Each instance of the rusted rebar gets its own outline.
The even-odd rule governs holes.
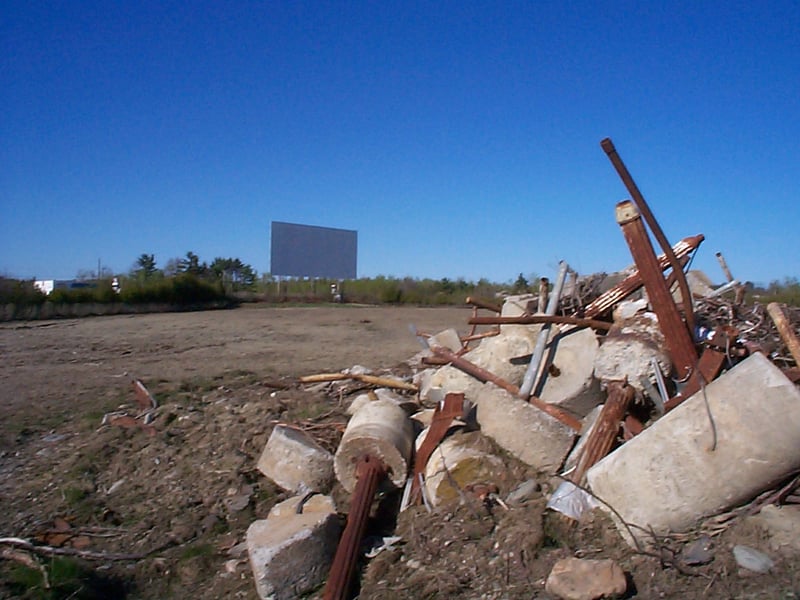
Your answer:
[[[505,390],[516,397],[521,393],[518,387],[483,368],[446,349],[433,345],[430,350],[436,355],[446,359],[453,366],[483,382],[490,382]],[[580,431],[582,425],[578,419],[559,408],[549,404],[535,396],[530,396],[527,401],[540,410],[548,414],[573,430]]]
[[[323,595],[324,600],[344,600],[347,596],[351,583],[356,564],[360,544],[364,534],[375,492],[381,480],[385,477],[387,470],[381,460],[369,454],[365,454],[359,460],[356,467],[357,481],[353,494],[345,528],[338,545],[326,584]]]
[[[549,323],[574,325],[582,327],[589,327],[602,330],[609,330],[613,324],[608,322],[599,320],[557,315],[538,315],[532,315],[512,317],[473,317],[468,320],[468,324],[483,325],[490,325],[495,324],[499,325],[510,324],[532,324]]]

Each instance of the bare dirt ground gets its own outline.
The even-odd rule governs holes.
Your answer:
[[[345,422],[345,400],[359,387],[353,383],[307,387],[292,385],[295,376],[334,371],[360,364],[379,372],[411,373],[403,362],[421,349],[407,325],[432,333],[452,326],[464,334],[470,311],[464,308],[284,307],[248,306],[232,310],[0,324],[0,537],[13,536],[84,554],[97,553],[96,559],[41,558],[49,589],[38,571],[25,568],[16,560],[0,560],[0,597],[49,598],[258,598],[242,544],[247,526],[288,495],[256,471],[255,464],[275,423],[286,422],[305,428],[330,450],[335,450]],[[631,551],[621,540],[608,520],[598,515],[577,527],[566,527],[557,516],[544,511],[544,497],[552,482],[497,450],[507,464],[509,476],[496,482],[502,498],[522,481],[534,479],[540,483],[529,497],[507,508],[465,496],[461,504],[429,513],[417,507],[395,515],[396,497],[387,496],[377,503],[371,533],[396,533],[403,540],[359,568],[361,598],[548,598],[543,583],[556,559],[568,556],[617,558],[630,578],[628,598],[800,598],[800,573],[795,560],[776,556],[777,566],[769,575],[747,575],[738,570],[729,549],[738,542],[766,550],[764,535],[744,521],[713,538],[714,561],[702,567],[683,568],[672,554],[679,546],[660,548],[654,557]],[[123,408],[137,414],[129,384],[132,376],[141,379],[158,400],[152,435],[142,428],[101,426],[103,414]],[[341,512],[347,511],[348,498],[339,488],[333,491]]]

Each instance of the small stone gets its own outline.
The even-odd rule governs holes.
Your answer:
[[[534,479],[530,479],[521,483],[513,490],[507,496],[506,502],[510,504],[519,504],[528,500],[541,491],[541,485]]]
[[[733,549],[733,553],[737,563],[741,567],[747,570],[762,574],[766,573],[771,570],[774,565],[774,561],[767,555],[755,549],[742,545],[736,545]]]
[[[709,564],[714,558],[714,553],[711,551],[712,543],[711,537],[704,535],[683,547],[680,557],[684,564],[691,566]]]
[[[614,560],[594,560],[571,558],[567,558],[558,561],[552,569],[545,586],[547,592],[565,600],[594,600],[613,597],[624,594],[627,588],[627,583],[625,575],[621,567]]]

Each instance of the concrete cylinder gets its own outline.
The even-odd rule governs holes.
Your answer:
[[[436,506],[460,499],[459,491],[471,484],[501,482],[505,477],[505,466],[499,457],[482,451],[474,446],[474,435],[456,434],[445,439],[431,456],[425,470],[425,483],[426,491],[431,503]]]
[[[386,400],[376,400],[363,405],[353,416],[348,424],[334,459],[334,469],[337,478],[348,492],[352,492],[356,484],[356,464],[359,458],[365,454],[369,454],[383,461],[389,471],[387,477],[395,486],[401,487],[405,484],[413,440],[413,429],[411,421],[404,410],[394,403]]]

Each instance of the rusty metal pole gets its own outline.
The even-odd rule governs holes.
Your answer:
[[[670,293],[648,235],[636,206],[630,201],[623,201],[616,206],[616,219],[622,230],[631,252],[655,313],[658,318],[659,326],[665,338],[666,344],[679,379],[684,379],[691,374],[697,362],[697,354],[689,332]]]
[[[359,548],[368,520],[373,498],[379,484],[386,474],[386,467],[381,460],[367,453],[359,459],[356,469],[357,481],[353,495],[345,529],[340,539],[323,594],[324,600],[345,600],[349,590],[356,564]]]
[[[445,359],[453,366],[483,382],[491,382],[514,396],[518,396],[520,392],[518,387],[483,368],[457,355],[446,349],[436,346],[430,347],[434,354]],[[558,407],[547,403],[535,396],[530,396],[529,403],[574,430],[580,432],[582,425],[581,421]]]
[[[685,317],[689,331],[694,331],[693,301],[688,284],[682,270],[681,266],[660,226],[656,220],[647,203],[615,148],[610,138],[606,138],[601,141],[601,146],[628,190],[639,211],[668,259],[671,267],[678,277],[678,283],[686,310]]]

